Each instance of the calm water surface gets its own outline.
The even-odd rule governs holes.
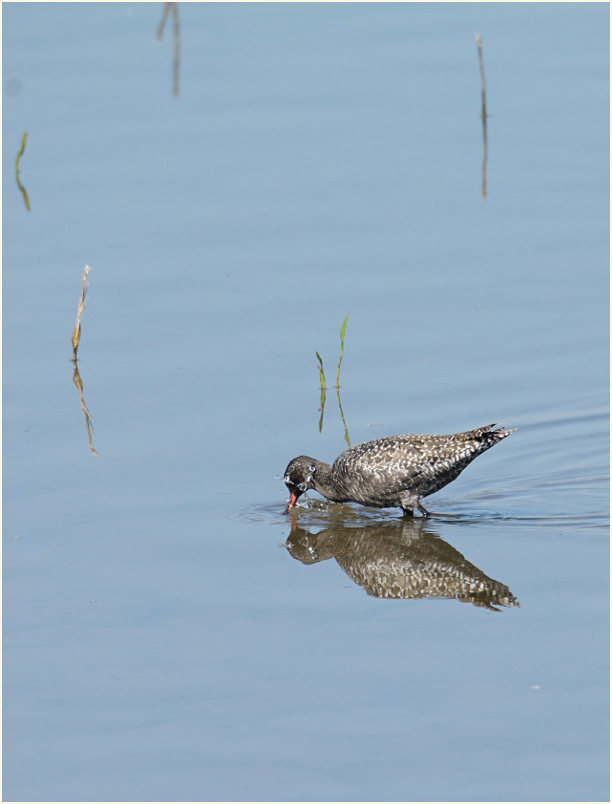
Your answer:
[[[608,800],[609,554],[608,508],[609,8],[603,4],[180,4],[179,96],[173,96],[173,18],[156,41],[164,4],[6,4],[3,6],[4,629],[4,800]],[[436,515],[426,522],[405,520],[400,513],[329,504],[311,492],[288,518],[282,474],[289,459],[303,452],[330,461],[348,444],[401,432],[455,432],[496,421],[519,429],[427,502]],[[92,266],[78,362],[84,397],[94,425],[92,454],[73,372],[70,341],[84,264]],[[339,408],[335,390],[328,390],[322,423],[316,349],[333,386],[341,322],[349,312]],[[486,192],[483,196],[483,144],[476,32],[483,33],[488,107]],[[26,130],[27,142],[16,183],[15,159]]]

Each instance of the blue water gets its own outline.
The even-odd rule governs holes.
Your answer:
[[[604,4],[180,4],[179,95],[173,96],[172,15],[157,42],[163,4],[4,4],[3,9],[3,374],[4,800],[592,801],[609,799],[609,7]],[[426,522],[404,522],[400,513],[329,504],[312,491],[288,518],[282,474],[289,460],[302,452],[329,461],[350,443],[402,432],[456,432],[495,421],[518,430],[425,503],[436,514]],[[77,364],[94,429],[92,453],[73,371],[71,341],[84,264],[92,267]],[[487,89],[486,199],[482,198],[483,145],[476,32],[482,33]],[[350,312],[340,384],[342,416],[334,388],[340,324]],[[321,429],[317,351],[322,355],[329,385]],[[15,179],[15,158],[27,130],[19,174],[31,211]]]

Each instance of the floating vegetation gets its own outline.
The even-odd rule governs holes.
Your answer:
[[[173,53],[173,94],[176,98],[179,94],[179,76],[180,54],[180,28],[178,8],[178,2],[165,2],[162,18],[157,33],[157,39],[161,41],[169,12],[172,11],[173,21],[173,40],[174,44]]]
[[[21,146],[16,158],[15,169],[15,173],[17,185],[23,196],[25,205],[28,212],[30,212],[30,204],[27,192],[20,180],[20,160],[25,150],[27,142],[27,132],[24,132],[22,139]]]
[[[81,320],[86,304],[86,296],[89,285],[87,281],[87,277],[91,269],[87,264],[83,270],[81,292],[77,312],[77,318],[71,341],[73,349],[73,356],[72,361],[74,366],[73,381],[79,393],[81,407],[85,420],[88,436],[90,449],[93,454],[98,454],[94,447],[93,438],[93,426],[90,413],[85,402],[83,384],[78,367],[78,361],[77,356],[81,334]]]
[[[481,193],[483,202],[486,198],[487,194],[486,176],[488,153],[487,126],[486,95],[486,82],[484,70],[482,46],[482,38],[481,34],[475,34],[475,38],[478,51],[480,76],[481,78],[481,101],[482,109],[481,114],[483,130],[483,152],[482,175],[482,189]]]

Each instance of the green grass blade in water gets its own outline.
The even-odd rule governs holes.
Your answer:
[[[339,381],[340,369],[343,357],[344,351],[344,341],[348,322],[350,315],[348,313],[344,320],[340,330],[340,338],[341,342],[339,360],[337,369],[336,388],[339,388]]]

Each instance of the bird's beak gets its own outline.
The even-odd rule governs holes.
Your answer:
[[[288,513],[295,505],[297,501],[297,497],[294,492],[290,492],[290,501],[286,509],[285,513]]]

